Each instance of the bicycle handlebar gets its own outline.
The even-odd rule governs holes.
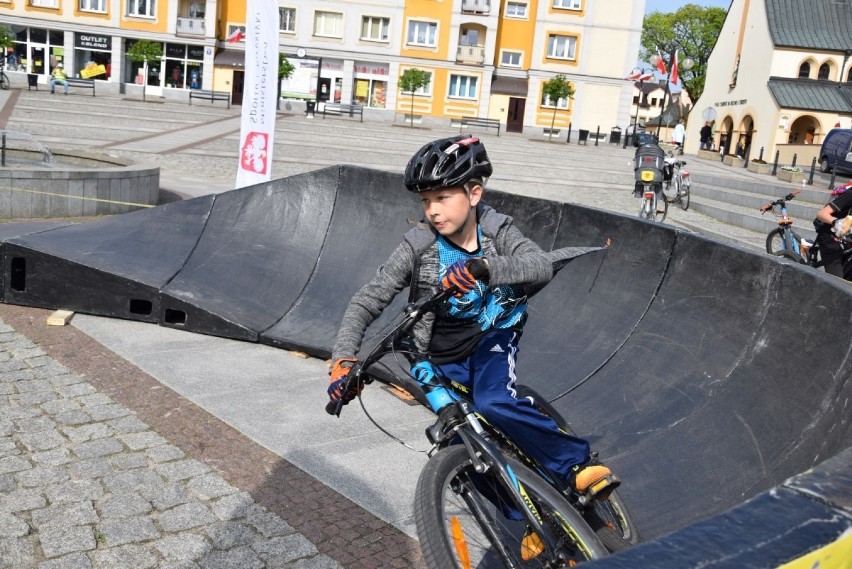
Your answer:
[[[762,214],[772,209],[774,206],[779,205],[783,207],[787,201],[793,200],[801,191],[801,189],[797,189],[792,192],[784,197],[768,203],[760,207],[759,210]]]

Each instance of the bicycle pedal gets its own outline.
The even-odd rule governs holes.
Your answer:
[[[615,475],[608,475],[591,485],[585,494],[591,500],[605,501],[618,486],[620,486],[621,482]]]

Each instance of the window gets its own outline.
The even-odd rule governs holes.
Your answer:
[[[388,40],[390,19],[370,16],[364,16],[362,20],[361,39],[363,40],[387,42]]]
[[[581,10],[582,8],[582,0],[553,0],[553,7],[558,9]]]
[[[810,74],[810,65],[808,62],[804,62],[800,67],[798,77],[801,78],[808,78]]]
[[[279,30],[283,32],[295,33],[296,8],[279,8],[279,15],[280,17]]]
[[[852,67],[850,67],[849,72],[848,70],[846,81],[848,82],[852,82]]]
[[[106,0],[79,0],[79,9],[82,11],[95,12],[106,13]]]
[[[477,78],[468,76],[450,74],[449,96],[452,97],[470,99],[476,99],[477,83]]]
[[[505,15],[506,17],[517,18],[527,18],[527,4],[519,2],[511,2],[510,0],[507,4]]]
[[[557,101],[555,106],[549,96],[543,93],[542,95],[541,104],[542,107],[552,108],[556,107],[558,109],[568,109],[568,98],[561,98]]]
[[[548,49],[547,56],[551,58],[566,59],[575,59],[576,38],[568,36],[554,35],[550,35],[548,39]]]
[[[29,0],[29,6],[48,8],[58,8],[57,0]]]
[[[432,94],[432,72],[426,72],[428,76],[428,81],[426,85],[421,87],[414,91],[414,95],[421,95],[428,96]],[[411,91],[403,91],[403,94],[411,95]]]
[[[341,13],[326,12],[320,11],[315,11],[314,34],[316,36],[336,37],[338,38],[342,37],[343,18]]]
[[[156,0],[127,0],[127,14],[133,16],[156,17]]]
[[[437,27],[437,23],[412,20],[409,22],[407,38],[407,44],[413,45],[434,47],[436,45]]]
[[[830,75],[830,71],[831,69],[829,63],[825,63],[820,66],[818,73],[818,79],[823,80],[828,80]]]
[[[501,55],[501,65],[508,67],[521,67],[522,54],[521,52],[503,51]]]
[[[228,27],[228,33],[227,37],[229,42],[235,35],[239,30],[241,37],[240,42],[245,42],[246,27],[244,26],[229,24]]]

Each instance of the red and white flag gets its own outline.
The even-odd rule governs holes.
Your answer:
[[[677,85],[678,81],[678,59],[677,50],[675,50],[673,63],[672,64],[672,72],[669,79],[673,85]]]
[[[241,27],[237,27],[233,33],[227,38],[227,43],[236,43],[245,39],[245,32]]]
[[[662,57],[659,51],[659,49],[657,49],[657,55],[658,59],[657,64],[657,68],[661,74],[666,75],[667,73],[665,65]]]
[[[278,73],[279,13],[277,0],[248,0],[246,16],[244,93],[242,107],[239,157],[235,188],[239,188],[270,181],[274,142]]]
[[[652,73],[647,73],[640,71],[636,71],[638,72],[633,73],[624,78],[627,80],[638,81],[647,81],[651,79],[653,75]]]

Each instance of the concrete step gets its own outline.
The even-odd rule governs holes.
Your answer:
[[[695,181],[691,187],[692,197],[702,197],[752,210],[760,216],[759,208],[764,205],[775,200],[771,197],[741,190],[731,189],[726,187],[706,185]],[[788,215],[795,219],[804,219],[813,220],[818,210],[822,208],[824,204],[819,204],[802,200],[802,196],[809,197],[804,191],[792,200],[787,202]],[[771,212],[767,212],[764,217],[771,216]]]
[[[761,216],[757,209],[728,203],[714,199],[705,195],[693,194],[689,208],[727,224],[762,234],[764,241],[766,235],[772,230],[778,227],[777,220],[774,216],[767,217],[768,214]],[[816,236],[812,223],[813,215],[802,218],[794,218],[793,230],[805,238],[812,239]],[[692,189],[697,188],[694,183]]]

